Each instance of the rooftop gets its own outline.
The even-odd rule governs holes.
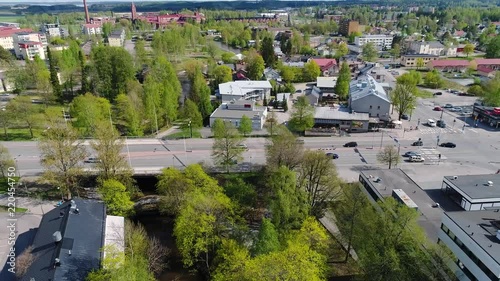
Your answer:
[[[418,206],[418,210],[421,215],[418,219],[418,223],[424,230],[428,238],[433,241],[437,241],[437,234],[441,224],[441,217],[443,213],[442,209],[432,207],[435,203],[423,189],[408,176],[405,172],[400,169],[382,169],[378,170],[366,170],[359,172],[363,177],[369,180],[370,184],[378,193],[381,198],[392,197],[392,191],[396,189],[402,189],[411,200]],[[378,177],[380,182],[374,182]]]
[[[459,190],[471,199],[490,199],[497,198],[500,202],[500,174],[485,174],[481,175],[467,175],[457,176],[456,180],[453,176],[445,176],[444,178],[450,182]],[[492,182],[494,186],[488,186],[488,181]]]
[[[460,229],[469,235],[470,239],[480,247],[500,265],[500,241],[495,237],[500,225],[500,213],[498,210],[478,211],[474,211],[468,212],[464,211],[458,212],[446,212],[444,215],[451,219]]]
[[[337,65],[337,61],[335,59],[319,58],[313,58],[312,60],[316,62],[320,68],[327,67],[329,67],[333,65]]]
[[[317,85],[315,85],[319,88],[331,88],[333,89],[335,87],[337,79],[337,77],[317,77]]]
[[[254,106],[253,110],[245,110],[227,109],[225,105],[226,104],[221,104],[210,116],[210,118],[218,118],[225,119],[223,118],[239,119],[243,117],[245,115],[251,119],[255,117],[260,118],[265,115],[267,111],[267,107],[261,106]]]
[[[33,252],[37,257],[35,261],[30,267],[25,275],[21,280],[25,281],[34,280],[84,280],[87,274],[92,270],[100,268],[101,254],[101,249],[103,245],[103,239],[106,215],[104,203],[98,201],[78,199],[74,198],[74,206],[72,209],[72,202],[67,202],[45,214],[42,219],[36,233],[33,243]],[[59,232],[61,241],[56,243],[54,237],[56,232]],[[54,267],[56,257],[61,261],[59,266]]]
[[[349,94],[352,101],[358,100],[370,95],[375,95],[388,102],[390,101],[382,85],[375,80],[372,76],[368,75],[360,75],[356,80],[352,80],[350,86]]]
[[[219,95],[228,95],[243,96],[248,93],[259,90],[266,89],[271,89],[272,87],[269,81],[240,81],[228,82],[219,84]]]
[[[319,119],[338,120],[342,120],[365,121],[369,121],[369,113],[350,113],[347,108],[342,108],[320,107],[315,107],[314,119]]]
[[[438,55],[424,54],[404,54],[406,55],[402,55],[402,57],[418,57],[416,58],[421,57],[439,57]]]
[[[478,65],[500,65],[500,59],[475,59],[475,61],[477,64]]]
[[[374,34],[370,35],[364,35],[358,37],[360,38],[392,38],[394,37],[390,35],[380,34]]]
[[[434,60],[429,63],[434,67],[468,67],[470,64],[470,62],[466,60]]]

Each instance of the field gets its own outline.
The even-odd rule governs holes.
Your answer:
[[[0,22],[9,22],[16,23],[18,19],[24,17],[19,15],[18,15],[4,11],[0,11]]]

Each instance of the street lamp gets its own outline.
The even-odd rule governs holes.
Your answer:
[[[191,124],[191,120],[190,119],[188,125],[190,129],[190,138],[193,138],[192,128]]]

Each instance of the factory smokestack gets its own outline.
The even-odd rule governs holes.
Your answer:
[[[87,0],[83,0],[83,2],[85,13],[85,18],[86,24],[90,24],[90,19],[89,15],[88,8],[86,1]]]

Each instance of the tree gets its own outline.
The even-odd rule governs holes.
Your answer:
[[[90,67],[86,65],[86,61],[82,50],[79,50],[78,56],[79,60],[81,76],[81,82],[80,80],[81,87],[81,91],[79,91],[83,94],[87,93],[90,89],[89,78]]]
[[[395,59],[397,58],[400,57],[401,52],[401,48],[399,44],[394,44],[394,45],[391,50],[390,52],[392,55],[394,60]]]
[[[192,101],[188,98],[184,103],[184,105],[181,110],[181,116],[184,120],[188,120],[192,123],[189,125],[193,128],[199,128],[203,127],[203,118],[201,114],[198,109],[197,105]]]
[[[54,59],[51,53],[50,47],[47,47],[47,55],[49,62],[50,80],[54,94],[55,98],[61,99],[62,97],[62,92],[60,83],[58,75],[55,64]]]
[[[158,177],[158,182],[156,186],[158,193],[163,197],[161,198],[160,211],[169,214],[176,215],[180,212],[181,208],[184,204],[186,199],[186,195],[195,188],[193,181],[187,177],[180,171],[174,168],[168,168],[162,169],[162,173]]]
[[[207,84],[205,78],[204,78],[200,68],[196,68],[193,78],[191,82],[191,90],[189,94],[189,98],[196,104],[198,105],[198,109],[204,119],[211,114],[213,109],[211,104],[210,97],[210,89]]]
[[[273,39],[270,37],[265,37],[262,42],[260,52],[265,63],[265,66],[269,67],[273,67],[276,61],[276,57],[275,55],[273,43]]]
[[[483,89],[484,90],[483,99],[484,104],[488,106],[500,106],[500,73],[497,72],[494,78],[485,83]]]
[[[220,85],[218,84],[229,82],[233,80],[232,75],[232,69],[225,65],[219,65],[214,68],[213,72],[214,84],[216,85]]]
[[[272,169],[277,169],[282,166],[284,166],[291,170],[295,168],[301,163],[304,151],[303,143],[298,142],[297,138],[283,125],[278,125],[273,128],[274,130],[272,136],[271,141],[266,147],[266,154],[267,166]]]
[[[9,168],[11,167],[15,167],[15,162],[13,158],[11,156],[7,148],[4,146],[0,144],[0,170],[2,177],[6,177],[7,173],[9,172]]]
[[[242,139],[237,130],[230,122],[224,121],[220,119],[216,119],[212,127],[212,131],[214,136],[214,141],[212,149],[212,156],[216,165],[223,166],[226,170],[227,173],[229,173],[229,168],[237,163],[243,159],[242,156],[243,151],[244,151],[240,145],[242,144]]]
[[[278,119],[277,121],[276,115],[272,110],[268,115],[266,119],[265,126],[267,129],[270,136],[272,136],[274,135],[274,131],[273,130],[278,124]]]
[[[250,51],[247,55],[245,59],[247,65],[246,68],[248,74],[248,78],[252,80],[261,80],[263,76],[265,67],[265,63],[263,57],[259,54],[254,51]]]
[[[469,43],[468,43],[464,46],[463,51],[463,53],[466,54],[467,57],[474,52],[475,46],[473,44]]]
[[[421,79],[421,75],[419,72],[412,70],[408,71],[410,72],[405,73],[397,78],[396,80],[398,84],[403,84],[410,85],[416,87],[420,82],[422,78]]]
[[[89,93],[76,97],[73,101],[70,108],[70,112],[72,117],[76,118],[76,121],[74,123],[75,127],[84,129],[84,135],[89,136],[93,135],[96,129],[97,123],[104,122],[110,120],[111,116],[111,106],[110,102],[106,99],[101,97],[97,97]]]
[[[114,120],[115,124],[119,130],[121,132],[128,136],[142,136],[143,132],[141,126],[141,117],[140,113],[135,106],[132,97],[125,94],[120,94],[115,98],[114,115]]]
[[[417,69],[419,69],[425,66],[425,63],[423,58],[420,57],[416,59],[416,65]]]
[[[347,62],[343,62],[340,71],[334,90],[337,95],[343,100],[347,100],[349,93],[351,74],[349,66]]]
[[[391,100],[394,107],[398,112],[398,120],[400,120],[404,114],[412,114],[413,109],[416,105],[417,100],[415,94],[417,90],[416,87],[411,84],[400,83],[398,82],[395,89],[391,93]]]
[[[424,82],[425,86],[429,88],[436,89],[442,87],[443,82],[438,71],[434,69],[426,74],[424,78]]]
[[[238,131],[246,137],[249,134],[253,131],[252,122],[252,121],[248,116],[244,115],[243,115],[241,119],[240,124],[238,128]]]
[[[116,180],[125,185],[130,190],[132,187],[133,182],[132,177],[133,172],[132,171],[128,161],[121,153],[125,146],[124,141],[120,137],[116,130],[107,122],[101,122],[96,126],[95,133],[95,139],[90,142],[90,146],[95,152],[99,162],[95,164],[98,174],[98,182],[102,183],[107,180]]]
[[[82,143],[77,132],[68,124],[56,123],[52,123],[50,127],[43,132],[38,144],[40,151],[41,164],[44,169],[42,178],[49,183],[60,188],[61,192],[66,194],[66,198],[69,200],[73,191],[78,187],[78,181],[83,172],[83,168],[81,164],[87,155],[85,148]]]
[[[378,52],[375,46],[372,42],[369,42],[362,46],[362,54],[363,60],[370,62],[374,62],[377,57],[377,54]]]
[[[287,112],[288,110],[288,102],[286,98],[284,98],[282,102],[281,101],[282,107],[284,112]],[[296,91],[291,91],[291,93],[295,92]]]
[[[11,65],[12,62],[14,58],[11,52],[7,50],[0,46],[0,65],[3,66],[7,65]]]
[[[8,128],[11,124],[11,122],[13,118],[12,114],[6,109],[4,110],[0,109],[0,126],[3,128],[5,140],[8,140],[9,136],[8,135]]]
[[[338,44],[337,47],[335,55],[335,57],[340,58],[341,58],[348,54],[349,52],[349,50],[347,44],[343,42],[342,42]]]
[[[328,207],[328,203],[335,200],[339,195],[340,191],[339,186],[339,181],[337,175],[336,169],[330,158],[320,151],[306,151],[304,154],[303,159],[297,170],[298,178],[298,186],[306,192],[307,203],[309,206],[310,215],[320,218],[324,216],[324,212]]]
[[[304,65],[303,72],[303,80],[308,82],[311,81],[316,81],[316,78],[320,76],[321,72],[321,70],[318,64],[313,60],[311,60]]]
[[[211,58],[215,60],[218,55],[220,54],[220,50],[218,46],[217,46],[215,42],[211,41],[210,41],[206,44],[207,52]]]
[[[283,80],[284,81],[287,83],[294,81],[295,77],[295,73],[292,67],[288,67],[284,66],[286,67],[282,67],[281,72],[282,73],[280,73]]]
[[[294,109],[289,122],[290,127],[293,131],[298,132],[305,135],[305,131],[313,127],[314,123],[314,109],[309,103],[305,96],[300,96],[297,100],[293,107]]]
[[[488,58],[500,58],[500,37],[498,36],[494,36],[487,45],[486,48],[486,52],[485,57]]]
[[[390,170],[393,165],[397,165],[401,160],[401,156],[398,153],[398,148],[397,150],[395,146],[389,145],[384,147],[384,149],[377,154],[377,159],[380,163],[385,164],[387,164]]]
[[[38,112],[31,101],[31,98],[28,96],[19,96],[14,99],[7,105],[6,110],[10,112],[15,118],[25,123],[29,130],[31,138],[34,139],[33,129],[37,124],[40,120]]]
[[[278,238],[278,233],[272,223],[269,219],[263,218],[260,226],[258,236],[255,244],[254,253],[256,255],[261,255],[276,251],[279,249],[280,245]]]
[[[106,205],[106,210],[109,215],[120,216],[125,216],[129,215],[133,208],[134,204],[130,199],[130,195],[127,191],[124,185],[118,181],[113,179],[109,179],[102,182],[100,186],[98,191]]]
[[[296,175],[295,173],[284,166],[282,166],[268,176],[268,186],[272,194],[271,199],[270,208],[272,221],[276,228],[284,231],[299,228],[302,222],[306,217],[309,212],[308,204],[306,202],[306,196],[304,190],[297,188]]]

